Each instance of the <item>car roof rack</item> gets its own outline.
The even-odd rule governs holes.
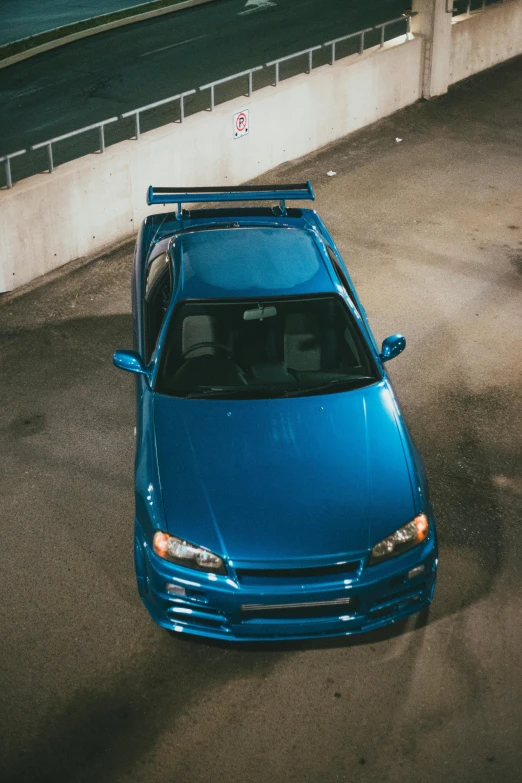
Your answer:
[[[177,204],[179,218],[181,214],[182,203],[254,201],[269,201],[278,200],[283,214],[286,214],[285,199],[300,200],[316,200],[311,183],[307,182],[298,184],[241,186],[179,188],[173,187],[149,187],[147,193],[147,204]]]

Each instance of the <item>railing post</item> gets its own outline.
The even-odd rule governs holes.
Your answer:
[[[138,110],[135,115],[136,136],[136,139],[139,140],[140,136],[140,114]]]
[[[253,73],[251,70],[248,75],[249,83],[249,91],[248,93],[250,98],[252,96],[253,88]]]
[[[311,73],[312,69],[312,58],[313,52],[311,48],[308,53],[308,73]]]
[[[51,141],[48,145],[48,149],[49,169],[49,173],[52,173],[54,169],[53,154],[52,149],[52,145]]]
[[[364,43],[365,31],[362,31],[361,34],[360,45],[360,49],[359,54],[362,54],[364,50]]]
[[[7,187],[8,189],[12,188],[12,178],[11,173],[10,158],[6,156],[5,164],[5,168]]]
[[[382,24],[381,27],[381,31],[380,48],[383,48],[384,44],[385,30],[385,24]]]
[[[100,152],[104,154],[105,148],[105,147],[104,126],[103,124],[99,126],[100,144]]]
[[[408,15],[407,18],[407,25],[406,34],[407,36],[411,34],[411,16]]]
[[[336,43],[334,40],[331,45],[332,46],[331,53],[331,62],[332,66],[335,62],[336,50]]]
[[[275,86],[277,86],[279,82],[279,62],[276,62],[275,65]]]
[[[211,103],[210,110],[213,111],[214,109],[214,85],[211,85],[210,89],[211,91]]]
[[[23,154],[27,151],[25,149],[0,157],[0,163],[3,163],[5,169],[6,187],[10,190],[13,186],[12,174],[11,165],[11,158],[17,157]]]
[[[182,93],[180,96],[180,122],[181,124],[184,120],[184,96]]]

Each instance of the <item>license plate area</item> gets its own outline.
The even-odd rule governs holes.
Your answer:
[[[273,620],[302,620],[320,618],[337,617],[357,612],[358,600],[353,597],[345,597],[331,601],[306,602],[279,604],[245,604],[241,606],[241,620],[258,620],[262,619]]]

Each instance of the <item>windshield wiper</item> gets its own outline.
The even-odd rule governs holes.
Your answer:
[[[300,396],[317,393],[331,389],[338,386],[343,387],[350,388],[362,381],[375,381],[376,379],[371,376],[354,376],[349,378],[333,379],[327,382],[311,386],[303,387],[286,391],[283,395],[287,397]]]
[[[187,399],[208,398],[225,398],[230,399],[254,396],[260,398],[279,398],[301,396],[317,393],[337,387],[351,388],[362,381],[376,381],[373,376],[355,376],[350,378],[334,379],[327,382],[305,387],[287,389],[277,385],[247,385],[243,387],[213,387],[189,392],[183,395],[179,394],[174,395]]]
[[[221,388],[216,388],[202,389],[198,391],[193,391],[183,395],[178,395],[187,399],[209,397],[218,397],[226,395],[233,395],[237,389],[228,389],[219,387]]]
[[[204,389],[197,391],[190,392],[184,395],[179,395],[187,399],[216,397],[235,398],[240,397],[245,395],[250,396],[254,393],[259,392],[259,388],[245,386],[243,387],[234,387],[228,388],[224,387]]]

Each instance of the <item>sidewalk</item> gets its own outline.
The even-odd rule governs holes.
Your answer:
[[[135,6],[141,5],[147,0],[2,0],[0,6],[0,45],[5,44],[70,24]]]

